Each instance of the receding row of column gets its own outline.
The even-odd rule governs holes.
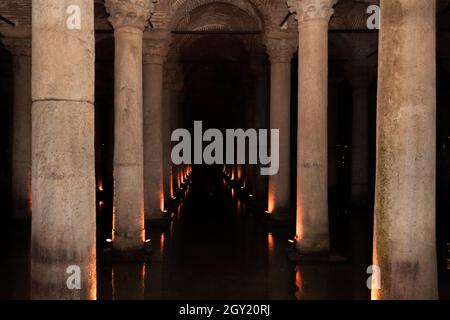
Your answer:
[[[31,153],[33,210],[32,229],[32,286],[35,297],[96,298],[94,122],[94,25],[93,2],[73,0],[83,11],[80,29],[66,28],[64,22],[67,3],[37,0],[33,3],[32,54],[32,81],[26,81],[30,74],[30,63],[25,39],[10,41],[14,57],[15,75],[14,148],[13,175],[16,210],[26,217],[30,207],[22,206],[30,194],[28,173]],[[401,0],[402,6],[398,8],[390,1],[382,0],[381,6],[384,22],[380,35],[379,80],[377,128],[377,168],[374,245],[374,264],[380,267],[380,288],[373,288],[373,298],[387,299],[404,298],[437,298],[435,232],[435,56],[428,52],[435,52],[435,1]],[[153,9],[151,0],[142,2],[107,0],[106,5],[115,34],[115,72],[114,247],[118,252],[139,252],[145,243],[144,218],[158,218],[164,209],[164,190],[163,173],[174,169],[164,170],[163,129],[163,64],[167,49],[167,35],[153,34],[143,41],[143,32]],[[304,254],[324,254],[330,251],[328,217],[327,146],[328,24],[337,0],[290,0],[289,7],[296,15],[299,27],[299,69],[296,230],[297,250]],[[280,174],[269,179],[269,210],[277,219],[289,212],[290,147],[290,62],[298,40],[268,36],[267,46],[271,64],[271,128],[280,128]],[[367,168],[367,122],[354,124],[354,157],[361,167],[354,171],[354,196],[363,198],[368,193]],[[67,269],[75,265],[81,272],[81,291],[67,288]],[[367,87],[355,87],[354,104],[359,106],[367,103]],[[367,119],[367,109],[354,110],[354,118]],[[28,113],[30,90],[28,83],[32,83],[32,116]]]

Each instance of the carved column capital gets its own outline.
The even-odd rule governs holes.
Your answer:
[[[292,59],[294,54],[298,47],[298,38],[290,38],[286,37],[276,38],[268,37],[266,40],[266,47],[271,63],[290,63]]]
[[[6,38],[2,40],[2,41],[8,51],[10,51],[13,56],[16,56],[31,57],[31,39],[27,38]]]
[[[107,12],[111,15],[108,19],[116,30],[117,29],[123,27],[133,27],[139,29],[143,31],[149,24],[149,20],[154,10],[156,0],[106,0],[105,5]]]
[[[310,20],[315,20],[317,19],[329,21],[334,12],[333,6],[337,4],[338,0],[287,0],[289,11],[296,14],[296,18],[299,23],[304,22]]]

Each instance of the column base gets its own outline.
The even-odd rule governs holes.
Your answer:
[[[341,255],[331,253],[321,254],[303,254],[299,252],[296,248],[288,248],[286,251],[289,260],[293,262],[312,262],[335,263],[339,263],[348,262],[347,258]]]

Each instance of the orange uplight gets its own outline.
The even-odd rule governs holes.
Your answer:
[[[160,209],[163,213],[165,209],[165,208],[164,205],[165,207],[164,198],[164,193],[162,192],[160,192]]]
[[[164,244],[165,240],[164,233],[161,233],[160,240],[160,248],[161,258],[164,254]]]
[[[304,231],[303,218],[304,220],[303,211],[302,198],[301,194],[298,194],[297,201],[297,206],[296,210],[297,214],[296,223],[296,240],[297,242],[302,240],[304,236]]]
[[[270,214],[272,214],[274,212],[275,206],[275,196],[273,191],[271,190],[270,189],[268,196],[268,208],[267,212]]]
[[[101,179],[99,179],[98,182],[98,190],[100,191],[104,191],[104,188],[103,183]]]

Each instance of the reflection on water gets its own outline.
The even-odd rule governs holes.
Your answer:
[[[199,172],[202,178],[198,183],[194,174],[192,187],[186,189],[187,198],[173,209],[175,216],[173,222],[164,229],[153,228],[147,231],[146,238],[151,239],[152,255],[149,262],[111,262],[103,260],[99,250],[97,270],[98,288],[97,293],[99,299],[300,299],[370,299],[370,293],[366,286],[367,277],[366,270],[371,261],[371,252],[366,236],[371,233],[361,227],[361,222],[356,221],[349,226],[349,234],[353,235],[348,244],[348,262],[338,263],[303,262],[296,265],[287,259],[286,251],[295,232],[289,228],[281,227],[268,230],[242,197],[238,187],[231,188],[228,182],[210,172]],[[29,298],[27,245],[29,238],[10,235],[10,239],[2,242],[5,246],[21,250],[6,251],[6,263],[0,264],[2,285],[0,291],[2,298]]]
[[[296,266],[295,269],[295,285],[296,287],[295,296],[297,300],[302,300],[304,296],[303,288],[302,277],[301,273],[300,266]]]
[[[129,262],[115,262],[111,269],[111,280],[112,300],[141,300],[145,298],[145,263]]]

